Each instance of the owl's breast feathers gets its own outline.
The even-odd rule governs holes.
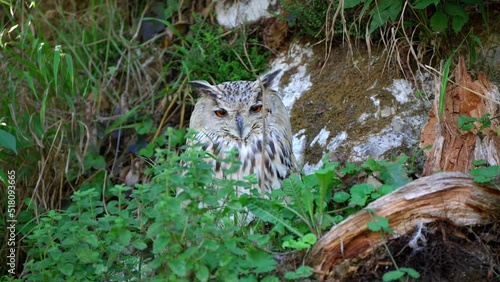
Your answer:
[[[260,187],[262,169],[264,172],[264,179],[266,191],[270,191],[280,187],[282,180],[289,176],[290,172],[294,170],[295,165],[291,145],[290,138],[286,132],[273,131],[268,134],[267,138],[264,142],[262,134],[250,136],[245,140],[230,138],[227,137],[223,138],[215,136],[210,136],[202,132],[198,133],[196,137],[197,142],[203,144],[202,149],[216,157],[216,160],[211,158],[206,160],[213,165],[215,177],[219,179],[226,177],[230,179],[241,179],[245,176],[255,173],[259,181]],[[235,159],[242,164],[235,173],[224,176],[224,172],[230,168],[231,163],[221,161],[230,157],[229,151],[234,148],[236,151]],[[265,143],[265,151],[263,152],[264,143]],[[264,160],[264,165],[261,164]]]

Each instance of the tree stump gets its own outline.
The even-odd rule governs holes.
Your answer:
[[[446,220],[458,226],[464,226],[491,223],[500,219],[500,188],[481,186],[475,183],[470,175],[460,172],[444,172],[418,179],[391,193],[374,201],[361,211],[353,215],[334,227],[315,244],[306,259],[306,263],[313,267],[314,271],[320,274],[320,281],[324,280],[330,276],[346,262],[362,259],[370,255],[372,251],[383,244],[386,239],[393,239],[413,231],[418,225],[440,220]],[[370,231],[367,226],[374,214],[388,219],[390,226],[395,233],[386,238],[379,233]],[[372,215],[369,210],[375,212]],[[348,268],[342,271],[348,272]]]
[[[471,77],[467,72],[464,58],[460,57],[457,67],[454,73],[455,83],[448,82],[446,92],[444,115],[439,119],[438,110],[440,81],[435,80],[435,97],[434,104],[429,114],[428,120],[421,132],[421,149],[432,144],[431,150],[424,150],[426,158],[423,175],[430,175],[439,171],[458,171],[467,172],[473,168],[471,160],[486,160],[489,165],[500,165],[500,138],[495,131],[500,124],[500,118],[492,119],[491,126],[478,133],[479,124],[475,123],[477,128],[466,132],[458,128],[457,119],[461,114],[477,118],[489,113],[491,118],[500,116],[500,94],[497,86],[490,82],[487,76],[479,71],[478,80],[473,81]]]

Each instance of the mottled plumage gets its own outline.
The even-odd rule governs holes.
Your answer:
[[[260,81],[243,81],[227,82],[213,86],[205,81],[194,81],[189,84],[202,94],[196,105],[190,121],[190,127],[197,131],[196,140],[203,144],[202,148],[215,156],[219,160],[228,158],[227,152],[234,148],[238,151],[236,158],[242,163],[238,171],[228,177],[235,179],[240,179],[250,174],[256,173],[260,183],[261,177],[262,160],[264,163],[264,183],[266,191],[280,187],[282,180],[288,176],[294,167],[294,158],[292,152],[292,135],[289,115],[278,94],[268,88],[279,71],[277,71],[263,76]],[[214,160],[210,160],[214,166],[215,178],[223,179],[223,171],[228,170],[229,164]],[[267,136],[264,142],[263,125],[264,108],[266,112],[266,121],[265,125]],[[265,143],[265,153],[262,157],[262,148]],[[261,90],[266,91],[264,96]],[[265,96],[266,102],[262,102]]]

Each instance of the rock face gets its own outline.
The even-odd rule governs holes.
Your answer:
[[[298,161],[303,167],[306,174],[321,166],[321,158],[328,152],[334,153],[338,159],[359,163],[371,156],[379,159],[401,154],[417,155],[420,131],[427,118],[430,101],[416,97],[415,83],[399,77],[397,66],[390,63],[382,52],[375,50],[371,56],[360,46],[352,56],[348,55],[348,48],[334,46],[325,65],[326,53],[322,45],[293,44],[286,52],[279,54],[271,63],[271,71],[279,69],[283,70],[273,87],[281,92],[285,105],[291,114],[294,133],[294,152]],[[219,1],[216,5],[216,16],[219,24],[227,28],[232,28],[242,24],[271,16],[270,10],[276,12],[279,0],[244,0],[242,1]],[[433,79],[428,75],[421,75],[413,79],[419,89],[431,89],[426,91],[420,90],[421,96],[432,95]]]
[[[270,17],[271,15],[269,11],[276,10],[277,0],[253,0],[233,1],[227,0],[225,1],[217,1],[215,8],[216,17],[219,24],[227,28],[233,28],[242,24],[259,20],[264,17]]]
[[[414,154],[418,151],[419,136],[421,128],[425,122],[430,104],[427,100],[415,96],[416,89],[410,81],[399,78],[396,66],[389,65],[385,57],[375,53],[370,57],[361,50],[349,57],[347,48],[339,47],[333,49],[329,59],[323,69],[320,62],[324,62],[325,51],[319,45],[313,48],[306,45],[294,45],[287,53],[279,55],[271,64],[272,69],[284,69],[281,79],[275,88],[282,93],[285,104],[291,113],[294,133],[294,151],[306,174],[308,174],[321,165],[321,159],[325,153],[333,152],[341,159],[352,162],[362,162],[371,156],[375,158],[385,158],[403,153]],[[422,82],[433,80],[423,75],[414,80]],[[423,89],[433,89],[427,85],[421,87],[422,83],[416,83]]]

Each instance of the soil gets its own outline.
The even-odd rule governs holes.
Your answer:
[[[420,243],[420,247],[415,250],[409,247],[408,243],[413,238],[405,237],[390,241],[388,247],[398,267],[412,268],[420,272],[420,281],[438,281],[442,282],[467,281],[500,281],[500,222],[491,225],[460,228],[454,226],[446,222],[437,222],[425,226],[423,232],[426,243]],[[383,274],[396,268],[387,254],[385,247],[381,247],[370,257],[358,262],[351,264],[351,268],[357,269],[350,278],[345,277],[340,281],[382,281]]]

